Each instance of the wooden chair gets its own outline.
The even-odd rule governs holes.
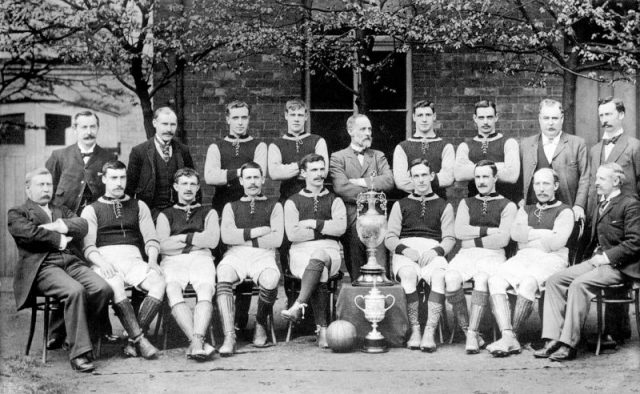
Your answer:
[[[634,304],[635,306],[636,327],[640,337],[640,281],[636,280],[635,281],[609,286],[601,288],[596,296],[592,301],[596,303],[597,317],[597,341],[595,354],[599,355],[601,350],[602,338],[605,328],[604,319],[603,306],[609,304]],[[626,290],[623,295],[611,294],[611,290],[619,290],[624,289]]]
[[[238,289],[237,285],[234,289],[235,296],[241,295],[255,297],[259,296],[259,286],[254,282],[247,278],[244,282],[252,282],[253,284],[251,291],[247,291],[238,293]],[[267,328],[271,334],[272,343],[275,345],[277,344],[277,340],[275,332],[275,328],[273,314],[273,310],[272,310],[268,317],[268,323],[269,327]]]
[[[47,358],[47,344],[49,339],[48,334],[50,312],[61,307],[62,305],[59,301],[53,297],[45,296],[37,296],[31,307],[31,316],[30,325],[25,355],[29,355],[30,350],[33,338],[35,332],[35,328],[38,312],[42,311],[44,316],[43,333],[42,358],[42,362],[46,364]],[[37,300],[42,298],[42,301]]]

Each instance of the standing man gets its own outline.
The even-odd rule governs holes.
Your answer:
[[[591,172],[589,193],[588,210],[591,218],[595,216],[598,200],[598,195],[595,184],[597,170],[601,164],[610,163],[617,163],[622,167],[625,177],[625,181],[621,186],[621,193],[638,198],[640,194],[640,141],[633,137],[633,130],[623,130],[623,122],[625,115],[625,107],[622,100],[614,97],[607,97],[598,101],[598,113],[603,135],[602,140],[593,146],[590,151]],[[605,325],[607,332],[616,340],[621,341],[631,336],[628,310],[628,305],[620,305],[612,304],[606,306],[605,319]]]
[[[587,148],[585,142],[582,138],[562,132],[563,120],[563,108],[561,103],[555,100],[545,99],[540,102],[539,109],[539,121],[541,133],[521,140],[521,155],[523,196],[519,202],[520,206],[536,204],[539,200],[533,185],[534,173],[543,168],[552,168],[558,176],[559,185],[555,197],[572,208],[576,220],[584,219],[589,186],[589,168]]]
[[[86,260],[92,263],[96,272],[107,281],[113,291],[113,307],[129,337],[128,345],[124,349],[125,355],[135,357],[139,354],[146,359],[153,358],[158,351],[144,336],[146,330],[159,311],[165,290],[165,282],[158,264],[159,245],[150,211],[145,203],[131,198],[125,194],[127,178],[127,168],[121,161],[109,161],[103,167],[102,180],[105,185],[105,195],[83,210],[82,217],[88,221],[88,231],[84,239],[84,253]],[[125,290],[125,286],[133,286],[148,293],[140,305],[137,317]],[[143,260],[141,250],[148,256],[148,263]]]
[[[40,168],[26,174],[25,190],[28,198],[25,204],[10,209],[8,213],[8,228],[20,252],[13,283],[16,305],[18,310],[28,307],[35,301],[36,294],[51,296],[64,301],[64,320],[68,333],[69,356],[72,369],[82,372],[90,372],[96,368],[90,361],[92,349],[91,333],[96,339],[100,329],[96,319],[105,311],[112,294],[109,285],[86,266],[84,262],[71,252],[67,246],[73,239],[82,238],[87,232],[87,221],[76,216],[68,207],[51,205],[53,187],[51,174],[46,168]]]
[[[320,136],[306,132],[305,128],[308,115],[306,104],[298,99],[286,101],[284,116],[287,122],[287,133],[269,145],[268,160],[268,170],[270,178],[276,181],[280,181],[280,202],[284,205],[286,200],[304,188],[305,182],[301,175],[301,169],[297,166],[301,159],[307,155],[314,153],[320,155],[323,159],[324,169],[323,182],[326,177],[327,171],[326,165],[329,161],[327,145],[325,140]],[[282,245],[279,249],[280,263],[285,271],[289,266],[289,251],[291,244],[285,232]]]
[[[435,175],[431,185],[432,191],[442,198],[446,200],[446,188],[452,185],[454,181],[455,152],[452,144],[446,142],[435,133],[434,125],[436,120],[435,103],[426,100],[422,100],[415,103],[413,109],[413,119],[416,130],[414,135],[396,146],[393,158],[393,171],[395,184],[397,188],[411,194],[414,190],[414,183],[408,169],[410,163],[419,158],[427,160],[430,165],[430,169]]]
[[[328,348],[326,335],[327,323],[327,306],[329,302],[328,279],[339,272],[342,261],[338,239],[346,230],[346,208],[341,199],[324,188],[325,170],[325,158],[312,152],[300,161],[301,174],[305,180],[305,188],[292,196],[285,202],[285,231],[292,242],[291,251],[291,274],[302,280],[298,298],[290,308],[282,311],[282,315],[286,320],[297,321],[304,312],[307,302],[311,304],[317,328],[317,343],[320,348]]]
[[[335,193],[343,199],[347,208],[347,231],[341,239],[343,245],[346,264],[352,281],[358,280],[360,267],[366,263],[365,247],[359,239],[356,229],[356,200],[359,193],[367,191],[371,189],[379,191],[390,191],[394,188],[393,175],[386,158],[381,151],[370,149],[372,141],[372,127],[370,121],[366,115],[356,114],[347,119],[347,131],[351,138],[350,146],[331,155],[330,166],[330,172]],[[377,261],[385,261],[384,245],[380,245],[377,251]]]
[[[517,184],[520,168],[520,160],[518,143],[514,138],[507,138],[501,133],[496,132],[496,123],[498,119],[496,104],[491,101],[483,100],[475,103],[475,113],[473,117],[479,133],[474,137],[463,142],[458,146],[454,171],[456,181],[468,181],[468,197],[474,197],[478,192],[474,183],[474,174],[475,164],[481,160],[487,160],[495,162],[498,170],[498,182],[495,190],[501,195],[517,203],[520,199]]]
[[[177,117],[173,110],[168,107],[161,107],[154,112],[153,125],[156,131],[156,135],[145,142],[134,147],[131,151],[127,173],[126,194],[131,197],[144,202],[150,209],[154,221],[161,211],[177,202],[177,198],[172,187],[173,181],[173,175],[179,169],[185,167],[194,168],[193,161],[187,146],[174,139],[177,127]]]
[[[236,343],[234,320],[235,316],[232,286],[246,279],[250,279],[259,286],[259,300],[257,308],[253,345],[257,347],[265,347],[267,340],[266,329],[268,316],[272,314],[273,305],[276,300],[280,273],[275,260],[275,251],[281,244],[284,231],[283,208],[277,200],[267,198],[261,194],[265,179],[262,166],[254,162],[244,163],[240,169],[240,181],[245,195],[238,200],[226,204],[223,211],[221,225],[221,239],[229,247],[218,267],[218,289],[217,302],[224,330],[224,341],[219,350],[221,356],[230,356],[235,353]]]
[[[200,176],[194,169],[182,168],[175,173],[173,186],[178,195],[178,202],[172,207],[166,209],[158,215],[156,228],[160,244],[160,251],[163,257],[161,266],[166,282],[166,292],[172,315],[189,340],[190,345],[186,352],[187,358],[203,361],[209,358],[215,349],[203,340],[210,324],[213,310],[212,302],[215,291],[215,267],[211,250],[217,247],[220,236],[218,216],[215,210],[209,207],[204,207],[195,201],[200,185]],[[190,282],[197,295],[197,301],[193,313],[185,302],[182,292]]]
[[[452,206],[433,192],[431,187],[435,174],[430,168],[429,162],[421,157],[411,162],[410,172],[413,185],[413,193],[394,204],[389,217],[388,230],[385,240],[385,246],[393,253],[392,266],[393,276],[400,281],[406,295],[408,320],[411,326],[411,334],[406,346],[411,349],[420,349],[431,352],[436,349],[434,335],[444,304],[444,273],[447,267],[446,257],[455,245],[454,214]],[[417,285],[422,278],[431,288],[428,303],[429,313],[423,336],[421,336],[418,312],[419,304]],[[438,280],[432,281],[433,276],[439,276]]]
[[[476,164],[474,181],[479,194],[463,199],[459,204],[455,221],[455,237],[461,241],[461,249],[450,263],[444,276],[444,285],[438,284],[438,288],[446,288],[446,298],[452,306],[458,323],[467,336],[465,349],[467,354],[476,354],[483,345],[482,339],[478,334],[480,321],[489,303],[488,280],[506,260],[505,248],[510,240],[510,231],[518,209],[515,204],[496,192],[498,173],[497,165],[490,161],[482,160]],[[469,317],[464,291],[463,283],[472,279],[475,282],[471,298],[471,312]]]
[[[565,361],[575,358],[577,346],[580,340],[581,330],[587,317],[591,301],[601,287],[622,283],[630,279],[640,279],[640,262],[637,257],[640,246],[640,202],[632,196],[622,193],[625,177],[624,169],[618,163],[604,163],[597,169],[595,182],[600,201],[592,219],[591,242],[586,252],[592,252],[591,258],[582,263],[568,268],[552,276],[547,282],[545,298],[542,337],[547,340],[545,346],[533,354],[537,358],[548,358],[554,361]]]
[[[54,150],[44,166],[52,173],[53,185],[53,205],[63,205],[79,216],[84,207],[92,203],[104,194],[104,185],[101,180],[100,173],[102,167],[107,161],[116,159],[115,155],[100,147],[96,142],[100,124],[98,116],[94,112],[85,111],[74,114],[72,127],[76,134],[77,142],[62,149]],[[50,336],[47,349],[56,349],[62,346],[66,335],[62,309],[57,309],[51,312]],[[106,315],[104,319],[105,333],[110,334],[111,332],[107,309],[105,309]],[[105,339],[112,341],[118,338],[106,334]],[[83,257],[80,252],[79,257]]]
[[[574,215],[569,206],[556,198],[555,193],[559,188],[559,178],[555,171],[550,168],[541,168],[535,173],[532,181],[538,203],[520,208],[511,229],[511,238],[518,243],[519,250],[516,255],[505,262],[488,281],[493,307],[493,313],[502,335],[500,340],[487,346],[487,350],[494,356],[501,357],[521,352],[521,347],[517,337],[520,329],[531,313],[536,296],[544,286],[547,278],[553,274],[566,268],[568,264],[568,249],[566,245],[574,226]],[[517,293],[513,319],[507,295],[509,287]]]

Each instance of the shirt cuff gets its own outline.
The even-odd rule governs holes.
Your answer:
[[[191,246],[193,241],[194,234],[195,233],[192,232],[188,233],[185,242],[187,246]]]
[[[474,243],[475,246],[481,248],[483,247],[482,237],[478,237],[473,239]]]
[[[243,231],[243,237],[244,241],[249,241],[251,238],[251,229],[249,228],[245,228]]]
[[[437,254],[437,255],[443,257],[445,255],[445,251],[444,250],[441,246],[439,246],[432,248]]]
[[[227,183],[229,183],[233,180],[237,178],[238,178],[237,169],[227,169],[227,175],[226,173]]]
[[[479,236],[482,237],[487,236],[488,232],[488,227],[484,226],[481,226],[480,229]]]
[[[397,254],[401,255],[403,251],[409,248],[409,247],[403,244],[399,244],[395,249],[395,254]]]

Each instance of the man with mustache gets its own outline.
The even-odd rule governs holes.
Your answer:
[[[371,149],[372,137],[372,127],[369,118],[362,114],[356,114],[349,117],[347,121],[347,130],[351,140],[350,146],[331,155],[329,168],[335,193],[345,202],[347,209],[347,230],[341,240],[344,249],[345,261],[352,281],[357,280],[360,274],[360,267],[366,263],[365,245],[359,239],[356,228],[356,201],[359,194],[368,190],[389,191],[394,187],[393,175],[383,152]],[[377,251],[377,259],[385,266],[385,251],[382,244]]]
[[[468,197],[474,197],[478,192],[474,183],[474,176],[475,164],[481,160],[489,160],[495,162],[498,170],[498,182],[496,186],[496,192],[514,202],[519,201],[519,193],[517,183],[519,176],[520,166],[519,147],[517,141],[512,138],[507,138],[501,133],[496,132],[496,124],[498,117],[495,102],[483,100],[476,103],[473,119],[477,127],[478,135],[459,144],[456,154],[456,160],[454,171],[455,181],[468,181]]]
[[[598,195],[595,184],[597,170],[602,163],[617,163],[622,167],[625,177],[625,181],[621,186],[621,193],[637,197],[640,195],[640,140],[633,137],[633,130],[624,130],[623,125],[626,110],[622,100],[609,96],[598,101],[598,113],[603,135],[601,140],[591,148],[589,155],[591,164],[590,185],[588,196],[588,208],[589,218],[593,218],[598,204]],[[615,344],[611,339],[621,342],[629,338],[631,333],[629,320],[628,305],[621,305],[611,304],[606,306],[605,320],[606,333],[611,335],[605,342],[605,346],[614,346]],[[594,222],[589,224],[594,227]]]
[[[591,302],[601,287],[619,284],[627,281],[640,279],[640,262],[637,257],[640,246],[640,202],[633,196],[621,191],[626,180],[624,169],[617,163],[610,162],[598,166],[595,178],[596,190],[600,200],[592,218],[591,238],[586,253],[589,259],[555,274],[547,280],[544,307],[542,338],[546,339],[545,346],[533,354],[538,358],[548,358],[553,361],[565,361],[576,357],[576,346],[580,343],[581,330],[587,318]]]
[[[100,124],[99,118],[94,112],[88,111],[77,112],[73,117],[72,127],[76,135],[77,142],[62,149],[54,150],[44,166],[52,173],[53,187],[53,205],[64,205],[79,216],[82,209],[104,194],[104,185],[101,180],[100,172],[105,162],[116,159],[115,155],[105,150],[96,143]],[[56,349],[62,347],[66,335],[62,309],[57,309],[52,311],[50,318],[48,349]],[[104,317],[105,333],[111,333],[108,315]],[[117,337],[106,335],[104,339],[110,342],[115,341]],[[81,253],[77,254],[82,257]]]
[[[393,205],[388,222],[388,232],[385,239],[385,246],[393,253],[392,270],[395,278],[399,279],[406,295],[408,320],[411,326],[411,335],[407,343],[407,348],[433,352],[436,348],[434,334],[444,306],[444,274],[448,264],[445,258],[455,245],[454,214],[452,206],[432,191],[433,178],[437,175],[431,170],[429,162],[421,157],[412,161],[409,170],[413,184],[413,192]],[[422,278],[431,288],[428,303],[428,319],[422,336],[418,316],[419,300],[417,285]],[[435,276],[439,279],[432,280]]]
[[[145,142],[134,147],[129,157],[129,166],[127,172],[126,194],[131,197],[142,201],[149,207],[154,221],[162,210],[171,206],[178,200],[172,187],[173,175],[178,169],[186,167],[194,168],[193,161],[187,146],[174,139],[177,127],[177,117],[174,111],[168,107],[161,107],[154,111],[153,124],[157,134]]]
[[[298,298],[290,308],[282,311],[282,315],[286,320],[297,321],[303,316],[308,301],[313,310],[317,331],[317,343],[320,348],[328,348],[326,335],[327,325],[327,306],[329,302],[329,292],[327,286],[328,279],[339,272],[342,261],[338,239],[346,231],[346,209],[342,200],[324,188],[325,170],[326,166],[324,156],[313,153],[303,157],[299,164],[301,175],[305,181],[305,187],[286,201],[284,209],[286,234],[292,243],[290,251],[290,268],[292,275],[301,279],[301,288]]]
[[[414,189],[414,183],[408,169],[410,163],[419,158],[423,158],[429,162],[433,173],[435,174],[431,188],[440,197],[446,199],[446,188],[454,183],[455,152],[452,144],[445,141],[437,135],[434,128],[436,119],[435,103],[425,100],[420,100],[413,105],[413,119],[416,130],[413,136],[397,145],[394,151],[393,162],[393,171],[395,184],[397,188],[411,194]]]
[[[305,185],[305,181],[301,174],[301,169],[297,166],[301,159],[307,155],[313,153],[321,155],[324,159],[325,167],[329,161],[327,145],[324,138],[306,131],[305,126],[309,116],[306,104],[302,100],[294,99],[286,102],[284,116],[287,122],[287,131],[285,135],[277,139],[269,145],[268,160],[268,170],[270,178],[276,181],[280,181],[280,201],[283,205],[287,199],[302,190]],[[282,245],[279,249],[280,262],[285,272],[289,266],[289,250],[291,243],[287,238],[286,232]],[[327,169],[326,167],[324,177],[326,178]]]
[[[483,345],[483,340],[478,334],[479,323],[489,303],[488,280],[506,260],[505,248],[510,240],[510,231],[518,209],[515,204],[495,191],[498,178],[498,166],[492,161],[482,160],[475,164],[474,181],[479,194],[463,199],[459,204],[455,221],[455,237],[461,241],[461,248],[449,265],[443,277],[437,276],[432,277],[432,288],[443,288],[447,290],[444,295],[452,306],[457,322],[466,335],[466,344],[465,349],[467,354],[476,354]],[[469,315],[462,283],[473,279],[474,286],[471,299],[471,311]],[[441,299],[443,294],[435,294]],[[440,281],[436,286],[436,279]]]
[[[227,357],[235,353],[236,345],[235,324],[234,326],[235,312],[232,286],[249,278],[259,286],[259,299],[257,307],[253,346],[264,347],[267,341],[266,329],[268,316],[272,315],[272,308],[277,296],[280,273],[275,260],[275,249],[281,245],[284,231],[283,210],[282,206],[277,200],[264,197],[261,191],[265,181],[261,164],[249,161],[240,167],[240,183],[244,190],[244,196],[237,200],[226,204],[223,210],[221,225],[221,238],[228,248],[217,268],[218,282],[217,303],[223,325],[224,341],[219,350],[221,356]]]
[[[187,357],[200,361],[207,360],[215,350],[211,345],[205,342],[204,338],[210,323],[213,309],[212,301],[215,291],[215,267],[211,250],[217,247],[220,235],[218,216],[215,210],[209,207],[204,207],[195,201],[200,185],[200,176],[194,169],[184,168],[175,173],[173,186],[178,195],[178,202],[172,207],[166,209],[158,215],[156,228],[160,244],[160,251],[163,257],[161,266],[166,282],[166,292],[172,315],[191,343],[186,352]],[[193,313],[185,302],[182,292],[190,282],[197,295],[197,300]]]
[[[490,277],[488,282],[493,306],[493,313],[502,335],[500,340],[487,346],[487,350],[494,356],[499,357],[520,353],[521,347],[517,337],[519,330],[531,314],[536,295],[544,286],[547,279],[553,274],[566,268],[568,264],[568,249],[566,245],[574,227],[574,215],[569,206],[556,198],[555,193],[560,188],[559,175],[552,168],[541,168],[534,173],[532,185],[538,202],[520,208],[511,229],[511,238],[518,242],[519,249],[516,255],[500,266],[495,274]],[[517,295],[513,320],[507,294],[509,288],[515,289]]]
[[[68,334],[69,356],[72,369],[81,372],[90,372],[96,368],[91,362],[92,342],[91,337],[96,338],[100,328],[97,320],[104,312],[112,295],[109,285],[89,268],[75,255],[69,250],[68,245],[73,239],[82,238],[87,232],[87,222],[65,206],[57,206],[50,204],[53,190],[52,176],[46,168],[40,168],[26,174],[25,190],[28,198],[25,204],[10,209],[8,213],[8,232],[13,236],[19,251],[19,259],[16,264],[16,270],[13,283],[16,303],[18,310],[28,307],[35,301],[36,294],[51,296],[64,301],[64,321]]]
[[[149,325],[158,313],[165,292],[165,282],[158,264],[159,244],[150,211],[144,202],[131,198],[125,194],[127,179],[127,168],[121,161],[108,161],[102,168],[102,180],[105,185],[105,194],[95,202],[84,209],[81,215],[88,223],[88,231],[84,239],[84,253],[86,260],[92,263],[94,270],[107,281],[113,291],[113,308],[130,338],[124,350],[125,355],[135,357],[139,355],[147,359],[153,358],[158,350],[148,341],[144,335]],[[125,290],[125,286],[133,286],[147,293],[140,306],[137,317]],[[141,250],[148,256],[148,263],[143,260]]]
[[[561,103],[555,100],[545,99],[540,102],[539,109],[539,122],[541,133],[523,139],[521,143],[521,161],[522,167],[521,174],[523,190],[522,197],[518,202],[521,207],[538,203],[533,185],[534,173],[543,168],[552,168],[558,176],[559,186],[555,196],[560,201],[572,207],[576,220],[584,219],[589,186],[589,168],[587,148],[584,139],[563,132],[563,108]]]

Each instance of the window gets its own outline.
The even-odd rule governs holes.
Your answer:
[[[6,145],[10,144],[17,145],[25,145],[25,131],[26,127],[25,122],[25,113],[16,113],[14,114],[9,114],[0,116],[0,145]]]
[[[65,145],[65,130],[71,126],[71,116],[55,114],[45,114],[46,136],[45,140],[46,145]]]

